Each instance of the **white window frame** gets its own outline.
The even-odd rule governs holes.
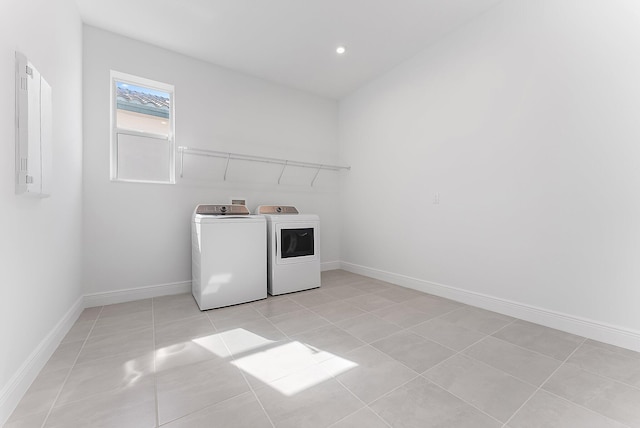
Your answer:
[[[152,80],[129,74],[111,70],[110,77],[110,134],[110,181],[161,184],[175,184],[176,169],[175,162],[176,158],[175,151],[175,103],[174,99],[175,93],[175,89],[173,85]],[[117,115],[116,82],[121,82],[137,86],[141,86],[169,93],[170,97],[170,105],[169,122],[170,128],[168,136],[146,132],[117,127]],[[152,138],[169,142],[169,180],[165,181],[126,179],[118,178],[118,147],[117,140],[118,134]]]

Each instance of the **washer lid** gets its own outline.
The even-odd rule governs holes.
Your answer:
[[[203,204],[197,206],[195,212],[196,215],[232,215],[236,216],[243,215],[249,215],[250,213],[246,206],[242,205],[222,204]]]
[[[282,215],[287,214],[299,214],[298,210],[293,206],[288,206],[266,205],[262,205],[257,207],[256,214]]]

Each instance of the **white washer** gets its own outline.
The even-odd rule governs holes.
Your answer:
[[[261,216],[251,215],[245,206],[237,205],[198,205],[194,211],[192,225],[192,293],[201,310],[206,310],[267,298],[266,238],[266,225],[265,218]]]
[[[267,222],[268,294],[277,295],[320,287],[320,224],[318,215],[304,214],[299,214],[295,207],[287,206],[264,205],[258,207],[256,213],[264,216]]]

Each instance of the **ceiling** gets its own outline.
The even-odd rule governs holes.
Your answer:
[[[76,0],[85,23],[203,60],[288,86],[332,98],[339,99],[384,72],[417,53],[439,38],[503,0],[108,0]],[[338,45],[345,45],[348,51],[341,57],[334,52]]]

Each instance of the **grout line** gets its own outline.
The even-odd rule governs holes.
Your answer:
[[[379,415],[366,403],[358,397],[335,376],[330,373],[322,367],[322,363],[330,360],[332,358],[318,362],[308,367],[303,368],[295,373],[305,370],[314,365],[319,367],[322,371],[323,370],[337,382],[347,391],[365,406],[360,408],[341,419],[331,424],[330,427],[336,424],[342,420],[352,415],[365,408],[369,409],[373,413],[386,425],[390,427],[386,420]],[[322,318],[328,322],[329,326],[333,326],[343,331],[347,334],[351,336],[355,339],[361,342],[362,344],[345,353],[346,354],[350,353],[358,349],[365,347],[371,347],[371,344],[364,341],[351,334],[345,330],[340,327],[330,320],[317,313],[310,308],[304,307],[308,310]],[[420,374],[403,363],[390,356],[382,351],[372,347],[375,351],[380,353],[390,358],[394,361],[415,373],[417,375],[406,382],[391,390],[386,394],[384,394],[376,399],[375,402],[379,399],[412,381],[420,377]],[[289,339],[296,339],[288,335],[281,330],[263,314],[256,310],[267,321],[277,329]],[[297,333],[295,335],[306,333],[313,331],[319,330],[327,327],[327,325],[307,330],[303,332]],[[356,316],[361,316],[372,312],[365,310],[361,308],[357,308],[365,312]],[[266,411],[262,403],[255,393],[255,390],[254,393],[255,395],[266,414]],[[282,378],[275,379],[270,382],[275,382],[287,376],[280,377]],[[287,298],[295,303],[298,303],[294,301],[295,300]],[[339,357],[338,354],[331,358]],[[368,294],[375,294],[370,292],[365,293]],[[249,383],[249,385],[253,392],[253,389]],[[270,422],[273,423],[269,417]],[[390,335],[396,334],[395,332]],[[243,376],[246,375],[242,372]],[[335,301],[341,301],[339,299]],[[382,339],[376,339],[377,341]],[[268,387],[268,383],[266,386]]]
[[[405,382],[393,388],[368,404],[363,401],[358,397],[347,387],[334,376],[332,376],[336,381],[359,400],[366,406],[355,411],[341,419],[333,423],[330,427],[336,424],[363,409],[366,408],[373,412],[374,414],[388,426],[391,427],[387,421],[371,408],[370,404],[372,404],[391,394],[397,390],[403,387],[417,379],[422,375],[418,374]],[[404,364],[396,360],[394,360],[403,365]],[[414,372],[415,370],[408,368]]]
[[[83,342],[80,349],[66,375],[59,389],[57,394],[50,407],[45,418],[42,423],[41,428],[44,428],[52,412],[71,373],[73,369],[76,365],[77,361],[83,350],[99,318],[102,313],[104,306],[102,306],[92,325]]]
[[[252,308],[268,322],[272,326],[287,338],[291,338],[291,336],[286,333],[275,324],[270,318],[274,318],[284,315],[295,314],[293,313],[301,312],[302,309],[297,309],[293,311],[282,313],[284,314],[279,314],[272,317],[268,317],[256,309]],[[299,305],[298,303],[289,298],[285,296],[283,299],[278,299],[278,301],[283,300],[288,300]],[[312,328],[296,334],[298,334],[317,329],[318,328]],[[262,301],[269,300],[269,295],[266,299]],[[307,309],[306,308],[302,306],[303,309]],[[270,297],[276,297],[275,295]],[[321,328],[327,326],[322,326]]]
[[[470,359],[478,363],[491,369],[496,370],[507,376],[512,378],[520,382],[537,389],[539,386],[532,383],[526,380],[519,378],[519,377],[507,372],[500,368],[494,366],[488,363],[478,359],[472,356],[467,354],[459,353],[460,356]],[[433,368],[435,368],[435,366],[422,373],[424,374],[429,371]],[[435,383],[435,381],[431,381]]]
[[[511,342],[495,336],[495,334],[515,323],[521,319],[517,319],[492,333],[487,335],[478,341],[461,350],[460,353],[462,353],[472,346],[490,337],[496,340],[534,354],[541,357],[552,360],[555,362],[559,363],[558,369],[565,364],[571,364],[539,352]],[[581,367],[578,368],[590,374],[618,383],[640,391],[640,387],[633,385]],[[500,368],[478,359],[468,354],[462,354],[488,366],[501,371],[525,383],[537,388],[543,384],[539,385],[533,384],[528,381],[513,375],[512,375]],[[589,339],[575,335],[573,335],[581,338],[582,342],[575,348],[574,352],[578,350]],[[447,346],[434,339],[429,339],[443,346]]]
[[[319,316],[327,321],[332,325],[348,334],[363,343],[363,344],[349,351],[350,352],[365,346],[370,346],[386,355],[407,368],[415,372],[415,370],[401,362],[394,357],[375,347],[372,344],[389,337],[402,332],[408,331],[428,341],[431,341],[454,352],[455,354],[435,365],[438,365],[452,357],[456,354],[465,350],[469,347],[474,345],[484,339],[488,336],[497,332],[517,321],[515,319],[504,326],[491,333],[486,335],[481,339],[460,351],[451,348],[432,339],[419,335],[412,330],[414,326],[421,324],[421,323],[408,327],[404,327],[397,324],[385,320],[371,311],[359,307],[357,308],[365,312],[349,319],[354,319],[358,317],[370,314],[384,321],[397,326],[401,328],[399,330],[369,342],[363,340],[350,333],[336,323],[316,313]],[[465,307],[458,307],[423,322],[428,322],[434,319],[446,316],[448,314],[456,311],[465,309]],[[305,332],[296,333],[296,335],[326,328],[328,326],[323,326],[303,331]],[[367,292],[367,294],[376,294],[376,292]],[[294,338],[286,334],[284,334],[289,338]],[[312,309],[306,308],[312,311]]]
[[[163,326],[169,324],[173,324],[177,322],[180,322],[192,319],[200,318],[202,314],[203,313],[199,314],[189,315],[185,317],[180,317],[173,319],[169,319],[164,321],[160,321],[153,324],[157,324],[159,326]],[[140,328],[138,329],[142,329],[144,328]],[[134,331],[136,330],[131,330]]]
[[[612,378],[609,377],[599,373],[589,370],[577,365],[569,362],[567,362],[566,365],[571,365],[578,368],[583,371],[592,375],[608,380],[612,382],[617,383],[630,388],[636,390],[640,391],[640,387]],[[561,364],[564,365],[565,363]]]
[[[408,331],[417,335],[427,340],[432,341],[454,352],[458,352],[456,350],[451,348],[432,339],[420,335],[412,330],[416,326],[434,319],[442,317],[450,313],[460,310],[465,309],[464,307],[456,308],[419,323],[406,327],[396,323],[386,320],[373,311],[392,307],[406,302],[401,302],[375,309],[372,311],[353,305],[360,310],[365,312],[339,321],[334,322],[316,312],[311,308],[306,308],[315,314],[321,317],[334,326],[344,331],[367,345],[369,345],[397,334]],[[393,325],[399,327],[399,330],[393,332],[368,342],[359,338],[338,325],[337,323],[341,323],[344,321],[351,320],[369,314],[385,322]],[[323,326],[305,331],[317,330],[327,326]],[[375,294],[378,292],[368,292],[365,294]],[[426,314],[428,313],[415,309],[422,313]]]
[[[364,406],[355,411],[347,415],[333,423],[332,423],[326,428],[331,428],[336,426],[338,424],[359,412],[365,409],[369,410],[370,411],[386,426],[392,428],[392,426],[387,423],[387,421],[381,417],[367,405]]]
[[[358,409],[342,418],[329,425],[329,427],[333,426],[343,420],[360,411],[364,409],[368,409],[382,421],[386,426],[391,427],[389,423],[376,412],[365,402],[353,392],[336,377],[334,376],[326,370],[324,371],[329,375],[341,386],[354,397],[364,405]],[[321,367],[323,370],[325,369]]]
[[[509,345],[513,346],[522,350],[527,351],[541,357],[547,358],[562,364],[563,360],[544,354],[540,352],[523,346],[512,342],[508,340],[500,338],[495,336],[500,330],[488,336],[494,339]],[[581,347],[582,340],[577,346],[577,347]],[[583,337],[577,336],[581,339],[585,339]]]
[[[492,333],[488,334],[459,351],[454,351],[455,353],[449,357],[443,360],[421,373],[420,376],[429,382],[432,383],[460,400],[464,403],[470,406],[501,424],[504,423],[495,417],[489,414],[472,403],[454,393],[426,376],[426,373],[440,366],[451,359],[459,355],[472,359],[478,362],[501,372],[517,380],[522,381],[514,376],[507,373],[501,370],[488,365],[478,360],[472,358],[462,353],[465,351],[490,336],[514,323],[517,320],[514,320],[499,328]]]
[[[508,373],[503,370],[476,359],[469,355],[462,353],[466,350],[489,337],[496,339],[533,353],[557,361],[561,361],[554,358],[504,340],[494,336],[495,334],[508,327],[520,320],[519,318],[511,317],[512,321],[507,324],[488,334],[479,332],[486,335],[484,337],[462,349],[457,351],[441,343],[436,340],[419,335],[427,340],[430,340],[442,346],[455,352],[454,354],[425,371],[420,375],[428,381],[442,388],[441,386],[426,377],[425,374],[429,371],[444,363],[455,356],[461,354],[478,362],[501,372],[509,376],[537,389],[514,414],[504,423],[503,428],[506,427],[511,420],[542,387],[556,371],[569,361],[567,360],[589,339],[582,337],[582,341],[564,361],[560,362],[560,364],[548,378],[538,386],[530,383],[526,381]],[[580,368],[586,372],[624,385],[636,389],[640,389],[633,385],[628,384],[619,380],[610,378],[601,374]],[[416,326],[423,323],[417,324],[400,330],[382,338],[377,339],[373,342],[369,342],[362,346],[370,346],[377,341],[401,332],[408,331],[415,333],[412,329]],[[470,305],[466,305],[462,307],[453,309],[450,311],[432,318],[423,322],[425,323],[435,319],[441,318],[452,312],[463,310],[467,307],[476,308]],[[483,413],[502,424],[502,422],[478,408],[472,404],[450,392],[445,387],[444,390]],[[572,402],[562,397],[558,397],[568,402],[576,405],[592,413],[602,416],[619,423],[613,419],[587,408]],[[371,311],[358,307],[358,309],[362,310],[367,314],[371,314],[386,321],[383,318]],[[369,291],[367,294],[377,294],[386,290]],[[352,319],[365,314],[361,314],[347,319]],[[407,302],[396,302],[396,305]],[[328,320],[332,324],[339,328],[336,324]],[[382,396],[381,398],[392,392],[393,390]],[[306,308],[314,312],[312,308]],[[399,362],[398,360],[391,356],[390,357]],[[375,347],[373,348],[384,353]],[[430,295],[428,292],[423,294]],[[412,370],[410,367],[404,366]],[[400,326],[395,323],[391,323]],[[544,390],[546,392],[551,392]],[[552,395],[557,395],[552,393]]]
[[[462,354],[470,348],[481,342],[485,340],[489,337],[494,337],[493,335],[503,330],[512,325],[518,321],[518,319],[515,319],[510,322],[490,333],[484,333],[480,332],[481,334],[485,334],[485,336],[477,341],[474,342],[457,352],[457,354],[461,354],[464,356],[471,358],[488,366],[496,369],[508,374],[502,370],[495,367],[489,365],[466,354]],[[515,378],[515,376],[509,375]],[[536,385],[531,385],[534,386]]]
[[[490,336],[514,323],[516,321],[512,321],[505,325],[506,326],[501,327],[494,332],[486,335],[478,340],[470,344],[464,348],[460,350],[456,350],[448,347],[447,346],[436,341],[431,339],[426,340],[431,340],[436,343],[453,351],[455,353],[443,360],[426,370],[422,372],[422,375],[431,370],[441,365],[447,361],[460,354],[467,356],[466,354],[463,354],[463,352],[481,342]],[[486,333],[478,332],[484,334]]]
[[[397,390],[403,387],[417,379],[423,376],[420,376],[422,375],[418,373],[417,375],[405,382],[398,386],[393,388],[384,394],[374,400],[371,404],[372,404],[391,394]]]
[[[492,336],[496,334],[519,321],[519,319],[515,318],[517,319],[514,319],[510,322],[502,327],[499,328],[492,332],[486,335],[488,336]]]
[[[626,428],[633,428],[633,427],[625,423],[598,412],[589,408],[585,407],[585,406],[574,402],[553,392],[543,389],[542,392],[546,393],[555,397],[571,405],[573,405],[584,410],[588,412],[599,416],[609,420],[618,425],[620,425]]]
[[[542,389],[542,392],[546,393],[555,397],[571,405],[573,405],[584,410],[588,412],[605,418],[613,422],[618,425],[622,426],[626,428],[634,428],[627,424],[614,419],[608,416],[586,407],[580,404],[574,402],[553,392],[549,391],[545,389]],[[503,428],[506,428],[506,423],[505,425]]]
[[[536,388],[536,389],[528,399],[516,411],[504,424],[503,428],[507,426],[507,425],[515,415],[535,394],[549,379],[558,370],[563,366],[566,362],[584,343],[588,339],[584,338],[582,341],[574,350],[551,374],[547,379],[538,386],[532,384],[526,381],[506,372],[503,370],[493,366],[464,353],[468,349],[489,337],[491,337],[509,344],[512,342],[505,341],[494,336],[495,334],[517,322],[519,318],[514,318],[511,322],[503,326],[491,333],[485,335],[484,337],[462,349],[455,354],[440,362],[427,370],[421,374],[424,378],[438,386],[495,420],[501,423],[502,422],[478,408],[471,403],[453,393],[432,380],[426,377],[426,373],[445,363],[445,362],[458,355],[462,355],[486,366],[499,371],[519,381]],[[553,358],[514,344],[511,344],[520,348],[554,360],[559,361]],[[435,342],[441,344],[435,340],[432,340]]]
[[[330,320],[321,314],[317,312],[312,308],[308,309],[313,312],[315,314],[325,319],[331,323],[334,324],[337,322],[341,322],[351,320],[366,314],[367,312],[366,311],[360,314],[353,315],[335,322]],[[353,306],[359,310],[364,310],[362,309],[357,307],[357,306],[349,304],[349,305]],[[324,304],[322,305],[316,305],[319,306],[323,306]]]
[[[210,404],[186,414],[173,419],[167,421],[162,424],[157,426],[158,427],[167,426],[165,425],[171,424],[177,421],[185,419],[195,414],[216,406],[226,403],[234,399],[250,393],[252,391],[246,391],[241,393],[212,404]]]
[[[569,362],[561,364],[563,365],[565,364],[572,365],[592,375],[603,378],[610,381],[626,386],[635,390],[640,390],[640,386],[633,385],[625,382],[618,379],[612,378],[603,374],[593,371]],[[576,350],[576,351],[580,348],[585,345],[587,339],[580,344]],[[615,353],[619,356],[620,354]]]
[[[242,376],[250,391],[253,395],[262,409],[263,412],[273,428],[275,428],[275,425],[255,391],[253,387],[247,378],[247,377],[243,370],[237,369]],[[224,338],[225,337],[220,336],[222,342],[228,352],[230,357],[233,357],[233,354],[230,349]],[[212,325],[216,328],[212,320],[207,316]]]
[[[497,340],[537,355],[554,361],[559,363],[559,367],[566,364],[575,366],[588,373],[623,385],[640,391],[640,387],[625,382],[602,374],[574,364],[567,361],[560,360],[550,356],[528,348],[516,344],[501,338],[496,337],[494,334],[489,335],[484,338],[490,337]],[[575,349],[574,352],[584,345],[588,338],[581,337],[582,341]],[[470,355],[465,354],[467,356],[475,359],[478,361],[483,362],[479,360]],[[494,368],[505,371],[489,364],[484,363]],[[524,382],[529,383],[528,381],[518,378]],[[536,386],[538,385],[532,384],[530,385],[538,387]]]
[[[399,330],[381,338],[376,339],[372,342],[367,342],[364,340],[359,338],[337,324],[344,321],[347,321],[347,319],[334,322],[323,316],[309,309],[313,313],[329,323],[329,325],[325,325],[320,327],[316,327],[311,329],[296,333],[293,335],[295,336],[319,330],[326,327],[331,326],[338,328],[362,343],[364,345],[358,346],[360,347],[365,346],[399,332]],[[348,319],[351,320],[372,313],[365,311],[365,313],[356,316]],[[295,338],[291,336],[287,337]],[[365,310],[361,308],[360,308],[358,309]]]
[[[507,427],[509,423],[526,405],[540,390],[555,374],[574,354],[584,343],[588,339],[584,338],[582,342],[565,358],[561,365],[558,366],[545,380],[515,412],[511,416],[504,424],[503,427]]]
[[[428,382],[432,383],[445,391],[450,394],[461,400],[462,402],[467,404],[481,412],[499,423],[503,423],[494,417],[481,410],[459,397],[424,376],[424,373],[443,363],[456,355],[461,353],[470,347],[473,346],[492,334],[494,334],[512,324],[517,321],[514,319],[507,324],[499,328],[493,332],[489,334],[487,334],[477,341],[471,344],[459,351],[453,349],[436,341],[419,335],[411,330],[416,325],[404,328],[400,325],[401,329],[382,338],[377,339],[371,342],[354,349],[348,352],[347,354],[363,347],[368,346],[385,355],[406,368],[416,373],[416,371],[402,362],[396,359],[396,358],[377,348],[372,346],[372,343],[382,340],[388,337],[401,332],[408,331],[412,332],[422,338],[431,341],[452,351],[454,354],[435,365],[430,368],[423,373],[419,373],[414,377],[406,382],[392,389],[375,400],[372,403],[377,401],[383,398],[416,379],[419,378],[425,379]],[[444,316],[452,312],[465,309],[464,307],[460,307],[439,315],[430,319],[424,322],[430,321],[433,319],[439,318]],[[384,423],[388,425],[388,423],[379,415],[367,404],[365,402],[365,406],[381,419]],[[358,309],[364,310],[366,314],[371,314],[381,319],[378,315],[366,310],[362,308]],[[355,396],[348,387],[344,386],[334,375],[334,377],[341,385]],[[332,324],[338,328],[342,328],[333,323]],[[365,315],[362,314],[358,316]],[[420,323],[415,325],[422,324]],[[398,324],[392,323],[396,325]],[[345,331],[347,330],[341,329]],[[357,336],[356,339],[361,340],[357,338]],[[357,411],[352,413],[356,413]]]
[[[370,314],[384,321],[397,326],[401,329],[383,337],[378,338],[373,341],[369,342],[365,342],[364,340],[360,339],[337,325],[337,324],[329,320],[321,315],[316,313],[319,316],[325,319],[332,325],[344,331],[356,339],[364,343],[364,344],[349,351],[344,354],[348,354],[364,347],[370,347],[384,355],[390,358],[395,362],[403,366],[407,369],[417,374],[416,376],[404,383],[392,389],[386,393],[382,395],[372,402],[372,403],[379,400],[416,379],[421,377],[429,382],[434,383],[430,380],[425,378],[424,376],[402,362],[396,359],[396,358],[377,348],[372,346],[372,343],[379,341],[391,336],[405,331],[409,331],[426,340],[430,341],[432,340],[419,335],[411,330],[415,325],[408,327],[404,327],[394,323],[385,320],[381,317],[371,311],[365,309],[357,306],[360,310],[365,312],[349,319],[353,319],[368,314]],[[331,375],[336,381],[355,397],[360,401],[372,412],[381,420],[388,426],[390,426],[384,418],[383,418],[376,412],[366,403],[358,397],[335,376]],[[426,323],[432,319],[441,317],[458,310],[464,309],[464,306],[459,308],[455,308],[448,312],[444,313],[425,321]],[[354,412],[335,422],[333,425],[363,409],[362,407]],[[432,342],[436,343],[448,349],[449,349],[455,353],[457,353],[457,351],[435,341]],[[495,331],[496,332],[509,325],[516,321],[515,320],[510,322],[506,325]],[[485,339],[488,335],[470,345],[471,346],[480,341]],[[396,302],[394,305],[390,305],[387,307],[391,307],[400,304]],[[369,292],[366,294],[376,294],[376,292]],[[497,421],[497,420],[489,415],[488,416]],[[461,399],[464,403],[468,403],[467,402]],[[309,308],[306,308],[312,311],[313,313],[313,310]],[[478,410],[482,412],[479,408]],[[452,358],[448,357],[447,359]],[[418,323],[417,325],[422,323]],[[443,390],[447,390],[443,388]],[[498,421],[500,423],[502,421]],[[342,322],[343,320],[339,321]],[[446,392],[450,393],[449,391]]]
[[[195,410],[171,420],[166,422],[161,425],[156,425],[159,427],[188,417],[196,413],[202,412],[206,409],[216,406],[236,398],[246,394],[252,393],[258,402],[273,428],[276,428],[272,421],[251,385],[248,381],[243,371],[239,369],[238,370],[243,377],[248,386],[249,390],[232,396],[218,402],[207,405],[206,406]],[[229,354],[229,357],[222,357],[223,360],[229,360],[233,358],[233,355],[230,350],[223,337],[220,337],[223,345]],[[224,332],[218,330],[213,320],[205,313],[207,319],[214,329],[216,335]],[[185,367],[190,365],[199,364],[209,360],[195,362],[182,366]],[[229,361],[225,361],[225,363],[229,363]],[[176,367],[177,370],[180,367]]]
[[[503,424],[504,422],[500,420],[473,404],[436,382],[431,379],[427,378],[424,373],[420,375],[427,381],[435,385],[440,388],[444,391],[453,396],[491,419],[499,423],[499,424]],[[427,370],[428,371],[431,369]]]

